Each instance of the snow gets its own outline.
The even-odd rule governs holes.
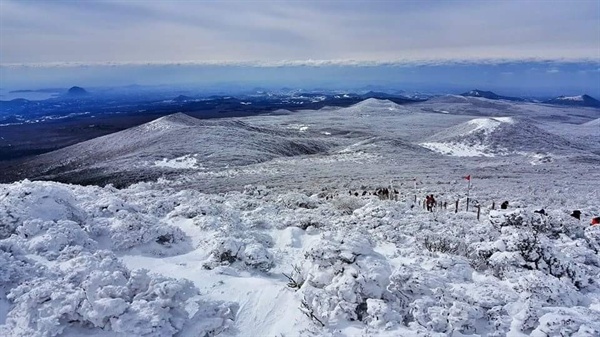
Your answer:
[[[123,190],[28,181],[0,186],[4,207],[9,206],[16,222],[0,242],[0,263],[4,272],[0,289],[9,295],[0,301],[6,335],[17,336],[96,334],[111,332],[112,336],[197,335],[198,331],[220,331],[222,336],[253,335],[321,335],[340,331],[343,336],[363,333],[417,335],[422,333],[496,335],[557,331],[599,332],[600,290],[594,280],[600,272],[597,250],[600,246],[600,230],[572,220],[557,203],[546,219],[526,209],[483,212],[487,220],[478,221],[468,213],[438,210],[433,214],[411,206],[411,202],[381,200],[373,196],[355,197],[339,195],[329,199],[299,192],[285,192],[258,186],[247,186],[246,191],[209,195],[192,190],[162,190],[142,183]],[[600,212],[592,197],[578,200],[585,215]],[[33,207],[40,199],[58,208],[56,214]],[[285,273],[299,285],[291,288]],[[9,218],[3,207],[4,222]],[[32,312],[45,312],[44,318]]]
[[[26,180],[0,186],[0,336],[15,336],[523,336],[561,335],[592,336],[600,335],[600,227],[587,225],[590,217],[600,215],[597,162],[592,151],[584,152],[551,131],[570,133],[581,125],[547,125],[512,115],[485,117],[457,114],[450,104],[444,108],[448,115],[418,110],[429,105],[407,105],[390,114],[388,102],[368,101],[364,110],[349,106],[346,116],[334,108],[276,116],[201,122],[179,115],[128,131],[134,142],[160,141],[147,152],[129,152],[106,160],[124,164],[126,158],[143,159],[156,169],[173,169],[177,174],[120,188]],[[287,151],[290,139],[306,144],[328,144],[319,152]],[[426,193],[449,205],[427,213],[420,205]],[[472,174],[470,198],[481,205],[481,217],[478,221],[474,201],[466,211],[466,181],[460,177]],[[389,200],[373,195],[376,189],[393,184],[398,196]],[[576,208],[583,213],[581,222],[569,216]],[[510,201],[508,210],[497,210],[503,200]],[[101,142],[127,139],[122,134]],[[214,159],[224,166],[205,165]],[[459,210],[455,214],[454,201],[459,200]],[[548,215],[533,212],[543,207]],[[190,145],[181,139],[199,141]]]
[[[473,119],[461,124],[443,130],[432,136],[426,141],[418,144],[426,148],[446,155],[464,157],[472,157],[481,156],[488,157],[514,155],[532,156],[538,160],[538,156],[547,157],[552,157],[554,153],[574,152],[578,150],[565,139],[557,135],[549,133],[537,127],[533,121],[521,118],[507,117],[490,117]]]
[[[458,143],[425,142],[427,143],[421,143],[420,145],[433,151],[452,156],[463,157],[478,157],[476,156],[492,157],[496,155],[489,152],[489,148],[483,145],[479,144],[470,145]]]
[[[575,101],[584,101],[584,99],[582,95],[577,95],[579,96],[561,96],[556,99],[558,100]]]
[[[190,155],[186,155],[177,158],[171,159],[163,158],[162,160],[154,162],[154,166],[161,167],[179,169],[194,169],[199,167],[199,164],[196,158]]]

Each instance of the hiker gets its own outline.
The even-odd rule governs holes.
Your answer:
[[[508,207],[508,201],[504,201],[501,205],[501,209],[507,209]]]
[[[581,211],[579,210],[574,210],[570,216],[576,218],[578,220],[582,220],[580,219],[581,217]]]
[[[447,209],[447,201],[444,201],[443,206],[444,209]]]
[[[591,219],[591,226],[599,226],[600,224],[600,217],[595,217]]]
[[[431,195],[427,195],[426,200],[426,207],[427,211],[428,211],[432,212],[435,204],[435,199],[433,195],[433,194]]]

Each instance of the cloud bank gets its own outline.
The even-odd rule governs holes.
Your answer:
[[[449,62],[503,60],[600,60],[600,8],[596,0],[562,1],[243,1],[25,1],[1,0],[0,5],[0,63],[6,66],[26,64],[37,66],[93,65],[176,64],[276,66],[387,65],[392,64]]]

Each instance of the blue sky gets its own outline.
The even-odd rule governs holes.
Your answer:
[[[0,0],[0,88],[88,85],[230,83],[301,86],[358,86],[366,84],[408,86],[484,87],[527,92],[564,92],[570,94],[584,91],[600,96],[600,2],[596,0],[548,1],[482,1],[131,1],[18,1]]]

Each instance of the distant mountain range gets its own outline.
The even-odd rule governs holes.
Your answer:
[[[477,97],[489,99],[494,100],[501,100],[516,101],[520,102],[527,101],[527,100],[522,98],[497,95],[497,94],[491,91],[487,91],[476,89],[460,94],[461,96],[466,97]]]
[[[561,96],[548,100],[543,101],[540,103],[559,105],[563,105],[587,107],[600,107],[600,101],[586,94],[575,96]],[[476,89],[460,94],[460,96],[467,97],[473,97],[484,98],[492,100],[503,100],[519,102],[532,102],[534,101],[525,98],[505,96],[499,95],[491,91],[487,91]]]
[[[576,106],[593,107],[600,107],[600,101],[586,94],[582,95],[576,96],[560,96],[550,100],[544,102],[544,103],[560,105]]]

